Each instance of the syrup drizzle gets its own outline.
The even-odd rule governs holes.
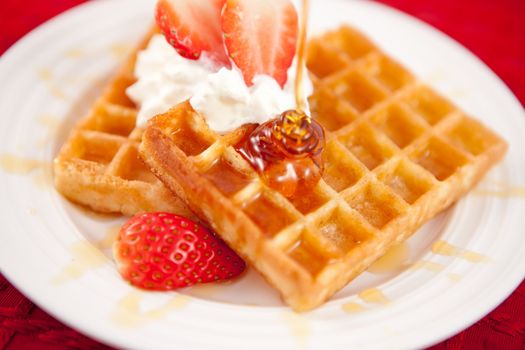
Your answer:
[[[109,262],[108,258],[99,250],[86,241],[80,241],[71,245],[70,250],[72,257],[71,262],[64,267],[57,275],[52,278],[51,283],[54,285],[60,285],[79,278],[92,269],[103,266]]]
[[[37,70],[37,74],[40,79],[44,82],[50,94],[54,97],[61,100],[67,100],[69,99],[67,95],[59,88],[54,84],[52,80],[54,79],[53,73],[50,69],[44,68]]]
[[[300,23],[300,29],[299,33],[297,50],[298,50],[297,70],[295,82],[295,94],[296,104],[299,111],[304,111],[306,106],[305,105],[305,99],[303,87],[304,72],[305,62],[305,58],[307,31],[310,3],[309,5],[309,0],[303,0],[302,10],[301,14]]]
[[[52,163],[48,162],[45,162],[29,158],[25,158],[10,154],[0,154],[0,170],[16,175],[31,175],[32,181],[35,186],[40,189],[47,189],[52,182],[53,173],[52,172]]]
[[[53,74],[50,69],[44,68],[40,68],[42,69],[38,69],[36,73],[37,73],[38,77],[43,81],[48,81],[52,80],[53,76]]]
[[[72,48],[72,49],[65,51],[64,54],[65,57],[68,58],[74,59],[79,58],[85,55],[85,51],[81,48]]]
[[[509,184],[502,184],[498,183],[492,188],[483,188],[472,191],[475,195],[484,196],[492,196],[502,198],[504,199],[509,198],[525,198],[525,186],[513,186]]]
[[[160,320],[166,318],[171,311],[178,310],[186,306],[191,299],[190,297],[181,294],[177,294],[163,305],[157,308],[152,309],[148,311],[142,311],[140,305],[146,295],[145,293],[139,291],[133,290],[118,301],[116,309],[113,312],[110,317],[112,322],[119,327],[129,329],[138,327],[154,320]]]
[[[460,274],[454,273],[450,273],[448,274],[447,275],[447,276],[451,281],[456,282],[460,281],[462,277]]]
[[[309,320],[305,317],[301,315],[294,312],[285,312],[283,315],[284,320],[288,325],[292,333],[298,341],[298,345],[303,348],[306,347],[310,333],[311,333],[311,328]]]
[[[464,259],[470,262],[475,263],[485,262],[490,260],[488,256],[482,255],[482,254],[467,250],[464,250],[460,248],[441,240],[442,241],[436,241],[432,246],[432,252],[439,255],[459,257]]]
[[[408,244],[405,242],[392,246],[382,257],[377,260],[369,267],[367,271],[374,274],[382,274],[399,272],[407,268],[410,264],[410,257]]]
[[[413,264],[410,268],[412,270],[420,269],[425,270],[436,273],[438,273],[444,270],[445,270],[446,266],[442,264],[426,260],[422,260]],[[461,280],[463,276],[457,273],[455,273],[451,272],[447,274],[448,279],[453,282],[457,282]]]
[[[299,196],[304,190],[309,189],[317,184],[321,177],[323,169],[321,154],[324,147],[325,137],[323,127],[304,112],[306,106],[304,92],[302,88],[304,76],[304,68],[309,5],[309,0],[304,0],[302,10],[298,43],[298,67],[295,79],[295,95],[297,110],[286,111],[278,117],[259,126],[246,138],[242,140],[236,147],[240,154],[261,174],[264,181],[271,187],[277,190],[287,197]]]
[[[385,295],[383,292],[376,288],[372,288],[361,291],[358,295],[363,301],[370,303],[386,304],[390,303],[390,301]]]
[[[366,310],[365,307],[358,303],[354,302],[347,302],[341,306],[342,310],[347,313],[357,313],[362,312]]]
[[[445,269],[447,267],[444,265],[439,263],[426,260],[420,260],[413,264],[410,268],[411,270],[422,269],[427,270],[433,272],[439,272]]]
[[[28,158],[21,157],[10,154],[0,154],[0,168],[9,173],[14,174],[21,175],[25,175],[30,173],[44,166],[45,162],[40,161]]]
[[[323,167],[321,153],[324,146],[324,132],[321,126],[314,122],[309,123],[306,130],[288,125],[296,123],[297,111],[287,111],[278,119],[271,120],[256,128],[246,139],[242,140],[237,150],[262,176],[263,180],[271,187],[277,190],[287,197],[294,197],[304,190],[315,186],[321,177]],[[292,131],[281,131],[294,129]]]
[[[109,49],[110,53],[117,59],[120,60],[126,56],[130,50],[130,46],[128,44],[124,43],[114,43]]]

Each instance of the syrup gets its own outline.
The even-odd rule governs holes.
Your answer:
[[[366,310],[365,307],[358,303],[354,302],[349,302],[342,305],[342,310],[347,313],[358,313]]]
[[[444,241],[436,241],[432,246],[432,252],[439,255],[459,257],[464,259],[470,262],[475,263],[486,262],[490,260],[487,256],[471,251],[463,250]]]
[[[321,155],[325,142],[325,137],[323,127],[305,113],[304,93],[302,89],[303,71],[305,56],[306,33],[309,4],[309,0],[304,0],[302,11],[298,48],[298,70],[295,82],[295,97],[298,110],[287,110],[278,117],[259,126],[246,138],[242,140],[236,147],[240,154],[261,174],[264,181],[271,187],[277,190],[287,197],[297,197],[302,193],[316,185],[320,179],[323,171],[323,164]]]
[[[145,298],[146,294],[135,290],[133,290],[119,300],[116,308],[111,315],[111,321],[117,326],[124,329],[130,329],[139,327],[144,325],[151,321],[160,320],[164,319],[173,311],[181,309],[187,305],[191,298],[185,295],[178,294],[169,299],[166,303],[156,308],[151,309],[147,311],[143,310],[141,306]]]
[[[85,55],[85,51],[83,49],[79,48],[74,48],[64,52],[64,56],[67,58],[76,59],[76,58],[80,58]]]
[[[109,49],[110,53],[117,59],[120,60],[124,58],[128,53],[130,49],[130,45],[123,43],[117,43],[112,45]]]
[[[294,312],[286,312],[282,315],[284,320],[288,325],[292,334],[293,334],[297,341],[299,346],[302,348],[306,347],[311,333],[311,327],[310,323],[308,319],[302,315]]]
[[[447,275],[449,279],[453,282],[457,282],[461,280],[462,276],[458,274],[454,273],[450,273]]]
[[[309,14],[309,0],[303,0],[303,4],[302,8],[301,17],[300,28],[297,48],[297,52],[298,57],[297,64],[298,69],[297,70],[295,82],[295,94],[296,104],[299,110],[304,110],[305,105],[304,100],[305,102],[303,87],[303,78],[306,56],[306,46],[307,30]]]
[[[515,197],[520,198],[525,198],[525,186],[513,186],[509,184],[501,183],[496,183],[494,188],[480,189],[473,191],[474,194],[482,196],[493,196],[501,198],[511,198]]]
[[[40,161],[28,158],[24,158],[17,156],[9,154],[0,154],[0,169],[12,174],[18,174],[23,175],[28,174],[44,166],[45,163]]]
[[[291,110],[283,113],[279,118],[271,120],[261,125],[252,132],[246,139],[242,140],[237,149],[240,153],[262,176],[264,181],[271,187],[277,190],[287,197],[294,197],[302,190],[312,188],[322,176],[323,166],[321,155],[324,145],[324,132],[321,126],[301,112]]]
[[[377,260],[368,268],[368,272],[375,274],[397,273],[403,270],[409,266],[410,255],[409,248],[407,243],[404,242],[399,244],[392,246],[382,257]]]
[[[426,260],[420,260],[422,261],[418,261],[412,265],[411,265],[410,269],[414,270],[421,269],[426,270],[437,273],[445,269],[447,267],[444,265],[439,263]]]
[[[390,303],[390,300],[378,289],[374,288],[370,288],[359,293],[358,296],[364,301],[369,303],[386,304]]]
[[[43,81],[48,81],[52,79],[53,78],[53,74],[50,70],[46,68],[42,68],[42,69],[37,70],[37,74],[39,78]]]
[[[54,285],[60,285],[82,277],[86,273],[92,269],[100,267],[110,262],[109,261],[106,256],[99,250],[86,241],[80,241],[70,246],[70,251],[72,255],[72,259],[70,263],[65,266],[57,275],[52,278],[51,283]]]

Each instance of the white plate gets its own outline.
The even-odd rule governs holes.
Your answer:
[[[509,91],[485,65],[453,41],[417,20],[372,2],[358,1],[314,1],[312,31],[317,32],[346,23],[357,26],[426,81],[503,135],[510,142],[510,150],[503,163],[493,170],[477,188],[457,205],[428,224],[408,242],[406,259],[420,267],[381,274],[365,273],[322,307],[310,313],[297,315],[281,304],[276,294],[252,271],[234,284],[201,288],[174,293],[147,293],[135,291],[119,278],[108,249],[99,250],[95,246],[108,246],[102,240],[122,222],[122,218],[97,216],[68,203],[51,186],[50,163],[71,126],[99,92],[100,82],[118,66],[126,47],[131,47],[145,31],[152,19],[152,1],[91,1],[64,14],[41,27],[14,46],[0,61],[0,194],[1,229],[0,244],[0,266],[5,276],[39,305],[66,323],[102,341],[121,347],[154,348],[281,349],[304,348],[409,348],[426,346],[450,336],[478,320],[508,296],[525,274],[525,238],[523,234],[525,206],[525,116],[520,105]],[[445,241],[459,248],[452,256],[432,253],[431,247],[435,240]],[[472,261],[482,255],[489,258],[477,263]],[[356,294],[368,288],[368,294]]]

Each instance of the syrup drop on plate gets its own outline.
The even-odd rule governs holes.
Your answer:
[[[391,301],[378,289],[374,288],[370,288],[362,291],[358,295],[362,300],[369,303],[387,304]]]
[[[347,313],[358,313],[366,310],[365,307],[360,304],[353,302],[349,302],[342,305],[342,310]]]
[[[410,259],[409,248],[407,243],[404,242],[399,244],[392,246],[382,257],[377,260],[369,267],[367,271],[374,274],[383,274],[390,273],[399,272],[408,267],[410,263]]]

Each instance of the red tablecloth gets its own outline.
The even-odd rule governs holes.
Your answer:
[[[459,41],[482,59],[506,82],[523,104],[525,104],[525,0],[380,0],[383,2],[415,16],[433,25]],[[15,349],[102,349],[106,347],[80,334],[55,320],[25,298],[0,275],[0,348]],[[431,349],[463,349],[467,348],[508,349],[525,349],[525,282],[499,307],[476,324],[452,338]],[[0,22],[2,26],[0,40],[0,55],[25,34],[46,20],[69,8],[86,0],[34,0],[30,1],[10,0],[0,0]]]

